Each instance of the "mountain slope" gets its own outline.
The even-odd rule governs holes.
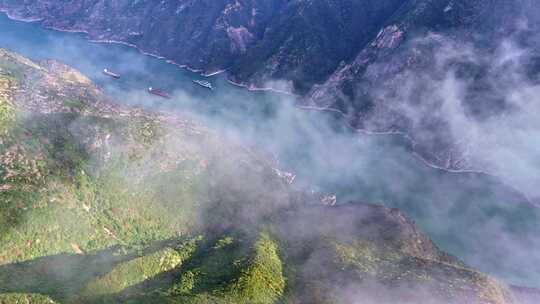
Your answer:
[[[401,0],[369,1],[345,0],[310,1],[254,1],[136,1],[71,1],[68,6],[62,2],[45,0],[19,1],[1,0],[0,8],[16,18],[30,20],[41,20],[45,26],[70,31],[83,31],[89,33],[91,39],[106,41],[111,40],[132,44],[143,50],[207,72],[226,69],[234,82],[295,92],[303,96],[302,105],[312,108],[337,110],[345,114],[352,126],[374,132],[401,132],[411,138],[418,154],[431,165],[452,170],[479,170],[502,176],[506,173],[485,162],[486,156],[471,150],[492,149],[478,146],[477,139],[463,139],[463,134],[455,134],[454,116],[445,114],[440,95],[452,85],[445,82],[449,73],[455,74],[458,87],[451,89],[461,115],[475,123],[500,113],[507,108],[510,93],[499,86],[520,87],[525,79],[520,79],[508,86],[508,80],[499,77],[507,67],[493,65],[507,56],[501,50],[509,40],[532,54],[520,63],[520,71],[511,71],[535,80],[538,69],[538,5],[533,0]],[[540,194],[526,193],[532,197]]]
[[[357,202],[336,207],[325,206],[317,196],[294,188],[265,158],[191,121],[173,117],[164,117],[114,105],[82,74],[57,62],[37,63],[0,49],[0,200],[2,204],[0,211],[0,302],[7,303],[29,302],[34,303],[153,303],[351,303],[362,298],[379,303],[383,300],[392,303],[398,298],[411,303],[516,303],[509,288],[474,270],[441,251],[400,211]]]
[[[341,61],[350,59],[376,35],[381,24],[402,5],[402,0],[366,1],[347,0],[315,1],[252,1],[221,0],[215,1],[140,1],[133,3],[126,1],[73,1],[68,5],[61,2],[37,0],[25,2],[2,0],[0,7],[16,18],[42,21],[45,26],[64,30],[89,32],[91,39],[119,41],[135,45],[144,51],[166,57],[184,65],[207,71],[227,69],[234,81],[254,83],[260,86],[275,79],[292,80],[297,91],[304,92],[315,83],[322,81],[335,70]]]
[[[305,98],[307,104],[320,108],[331,108],[341,110],[354,127],[380,132],[402,132],[410,136],[415,144],[415,150],[430,163],[443,168],[457,170],[464,169],[489,170],[470,157],[467,144],[474,148],[476,143],[468,142],[453,131],[455,114],[464,115],[467,122],[482,121],[502,113],[510,107],[513,92],[505,88],[513,86],[517,89],[532,80],[533,87],[537,72],[537,20],[540,10],[534,2],[525,0],[491,1],[441,1],[415,1],[403,7],[386,25],[368,47],[362,50],[354,60],[338,69],[324,84],[315,86]],[[464,113],[449,112],[455,109]],[[506,72],[508,78],[501,77]]]

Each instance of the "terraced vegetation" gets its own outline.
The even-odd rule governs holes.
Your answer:
[[[352,287],[356,293],[367,292],[370,285],[377,284],[390,299],[397,297],[405,287],[420,288],[436,300],[460,303],[512,303],[506,287],[471,269],[440,251],[400,212],[366,204],[324,207],[315,196],[298,189],[276,174],[271,161],[190,121],[163,117],[114,105],[82,75],[58,63],[46,62],[37,64],[5,51],[0,51],[0,303],[346,303]],[[417,304],[418,292],[406,294]]]

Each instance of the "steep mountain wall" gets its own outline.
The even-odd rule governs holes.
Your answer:
[[[208,71],[228,69],[234,80],[262,85],[267,81],[278,79],[292,80],[297,90],[306,91],[314,83],[322,81],[335,70],[341,61],[350,59],[374,37],[383,23],[402,5],[403,0],[365,1],[352,0],[312,1],[288,1],[282,0],[260,1],[253,0],[155,1],[107,1],[103,0],[62,2],[46,0],[20,1],[1,0],[0,7],[16,18],[42,21],[45,26],[59,29],[89,32],[91,39],[119,41],[135,45],[144,51],[162,56],[193,68]]]

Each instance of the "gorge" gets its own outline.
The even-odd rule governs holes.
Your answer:
[[[269,153],[260,159],[297,176],[294,186],[315,193],[337,194],[339,210],[349,210],[348,202],[362,200],[398,208],[413,218],[437,246],[475,267],[507,283],[535,287],[538,280],[538,211],[531,204],[535,199],[536,169],[530,151],[534,151],[536,142],[507,151],[513,159],[484,153],[495,148],[490,140],[479,141],[476,149],[469,141],[487,139],[484,131],[496,129],[498,121],[486,119],[508,108],[517,110],[505,124],[510,135],[504,134],[503,148],[521,141],[512,130],[523,130],[523,138],[532,138],[537,130],[533,122],[538,113],[536,103],[523,104],[535,91],[535,71],[522,70],[534,67],[534,22],[512,22],[523,13],[518,8],[530,6],[525,12],[534,16],[536,7],[526,1],[501,1],[494,4],[489,1],[360,1],[183,1],[177,2],[119,1],[112,4],[106,1],[71,1],[69,5],[56,1],[0,1],[0,7],[13,17],[41,22],[29,24],[0,19],[1,45],[36,60],[53,59],[68,63],[90,77],[111,99],[106,102],[139,107],[161,114],[176,112],[229,136],[228,140]],[[181,70],[163,60],[142,56],[133,49],[121,46],[89,43],[84,36],[43,30],[41,25],[68,31],[85,31],[94,40],[115,40],[137,45],[141,49],[209,73],[226,69],[227,73],[208,78],[217,86],[214,95],[190,84],[200,74]],[[281,91],[292,91],[300,97],[268,92],[248,92],[228,84],[227,79],[259,87],[272,86]],[[462,99],[471,105],[465,112],[478,116],[482,124],[459,120],[462,109],[447,108],[448,100]],[[471,43],[465,49],[456,37],[468,41],[478,33],[461,34],[471,27],[494,45],[480,48]],[[155,83],[173,94],[171,102],[149,97],[144,90]],[[479,132],[470,138],[457,138],[456,122]],[[100,73],[105,66],[123,74],[120,81],[112,82]],[[326,112],[300,112],[292,104],[307,108],[335,110]],[[347,125],[374,133],[397,133],[393,135],[372,135],[352,131]],[[517,170],[492,165],[513,160]],[[481,18],[487,8],[495,10],[492,18]],[[456,98],[439,100],[438,91]],[[499,43],[499,36],[512,37],[512,41]],[[490,21],[513,26],[492,27]],[[86,106],[72,104],[70,112]],[[522,129],[518,121],[524,121],[530,129]],[[473,172],[488,171],[498,177]],[[165,23],[170,32],[160,30]],[[508,91],[504,84],[518,89]],[[119,11],[129,12],[120,18]]]

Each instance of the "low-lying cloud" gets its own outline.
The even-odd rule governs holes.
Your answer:
[[[195,93],[192,89],[171,87],[172,99],[164,100],[150,96],[145,90],[156,73],[178,73],[176,67],[152,60],[151,64],[138,54],[122,57],[122,64],[115,67],[124,77],[147,75],[147,79],[136,79],[137,89],[128,84],[109,85],[100,73],[104,59],[89,56],[75,46],[67,49],[70,58],[80,58],[76,65],[95,72],[89,74],[101,84],[118,102],[159,111],[173,111],[201,122],[225,137],[249,147],[253,146],[271,155],[282,169],[298,176],[295,182],[301,186],[337,195],[338,204],[351,200],[372,202],[400,208],[417,221],[439,246],[480,269],[512,283],[534,286],[540,277],[540,242],[537,212],[524,204],[523,198],[512,189],[486,175],[470,173],[452,173],[428,167],[411,154],[410,143],[398,135],[369,135],[352,131],[333,112],[302,111],[294,106],[295,98],[269,93],[252,93],[226,85],[223,77],[211,78],[219,85],[213,93]],[[539,87],[524,75],[523,65],[530,56],[528,51],[506,41],[489,57],[475,47],[449,41],[439,35],[420,38],[419,43],[437,41],[435,66],[431,73],[411,70],[397,76],[402,85],[399,91],[388,92],[386,87],[381,87],[378,96],[406,115],[415,126],[423,126],[424,117],[435,117],[442,123],[458,150],[472,167],[498,176],[506,183],[531,197],[540,196],[538,189],[540,112],[536,99]],[[485,81],[490,89],[485,92],[504,97],[503,108],[496,108],[487,115],[471,114],[475,111],[489,109],[490,104],[464,105],[468,89],[475,84],[472,78],[462,75],[456,62],[466,61],[468,66],[487,66]],[[123,53],[123,47],[101,45],[100,51]],[[62,48],[43,55],[62,60]],[[437,137],[426,129],[425,138]],[[44,48],[58,42],[54,37]],[[484,100],[481,94],[472,100]]]

